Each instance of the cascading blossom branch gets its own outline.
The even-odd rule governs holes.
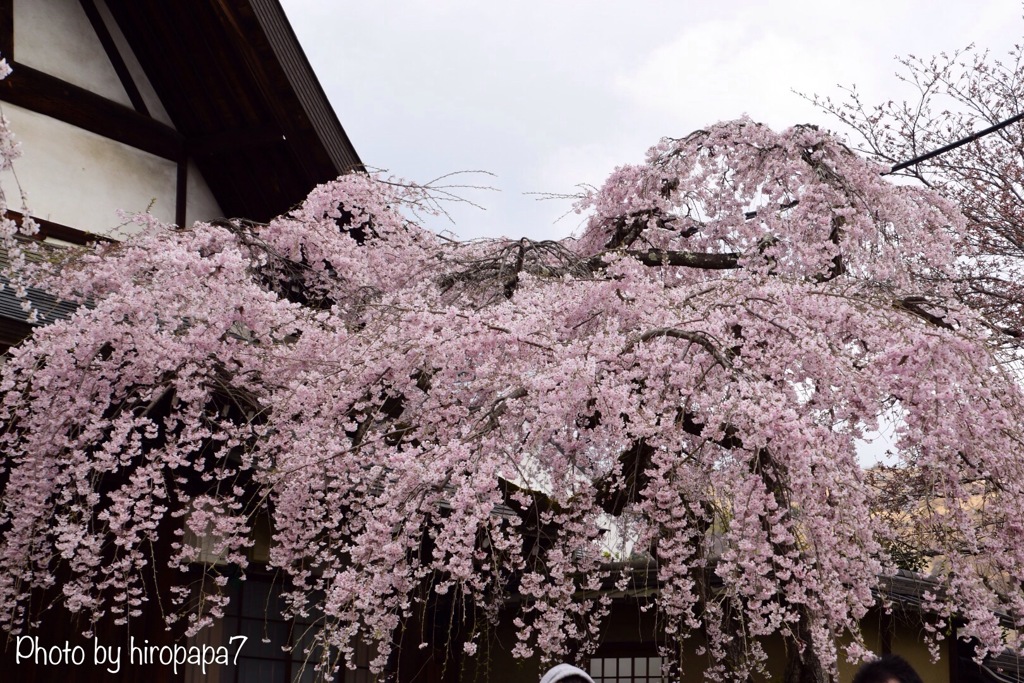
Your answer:
[[[958,616],[961,634],[1001,650],[1003,629],[1024,626],[1024,549],[1016,540],[1023,523],[1022,391],[994,354],[994,332],[952,296],[962,217],[938,196],[884,182],[875,168],[814,127],[795,127],[778,134],[745,118],[657,144],[642,165],[621,167],[578,207],[590,214],[581,237],[560,242],[442,240],[403,216],[402,206],[425,201],[422,190],[354,174],[317,188],[301,207],[263,226],[233,220],[174,229],[154,224],[124,244],[98,246],[36,276],[38,285],[85,302],[72,319],[43,328],[9,355],[1,379],[0,626],[15,633],[34,620],[32,596],[59,591],[64,607],[92,618],[131,619],[155,599],[146,588],[154,561],[186,570],[205,559],[192,536],[222,561],[206,565],[202,585],[178,588],[166,609],[171,619],[193,612],[192,632],[224,613],[223,577],[247,567],[254,526],[270,522],[269,564],[283,575],[289,610],[322,614],[320,639],[347,657],[356,638],[378,644],[377,668],[417,637],[402,629],[437,594],[462,601],[468,657],[489,639],[488,624],[515,607],[516,655],[557,659],[595,647],[610,590],[649,568],[669,656],[701,650],[708,678],[738,678],[765,668],[764,640],[781,634],[804,681],[836,671],[840,638],[864,651],[859,625],[884,577],[896,569],[890,550],[909,547],[933,565],[935,623]],[[885,477],[913,495],[890,496],[858,464],[857,442],[896,412],[896,468]]]

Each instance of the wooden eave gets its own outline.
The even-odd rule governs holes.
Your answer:
[[[177,162],[181,167],[180,182],[188,159],[195,162],[226,216],[265,221],[294,207],[316,185],[363,166],[330,105],[277,0],[105,0],[108,7],[173,122],[173,128],[150,117],[135,91],[134,107],[122,105],[13,61],[14,73],[0,84],[0,98]],[[0,53],[17,55],[11,16],[12,0],[0,0]],[[93,0],[79,0],[92,18],[97,16]]]
[[[303,199],[314,186],[363,165],[333,111],[277,0],[107,0],[107,4],[180,134],[184,136],[186,154],[195,161],[226,215],[263,221],[284,212]]]

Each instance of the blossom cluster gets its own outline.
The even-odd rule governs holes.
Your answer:
[[[35,284],[82,303],[73,318],[47,326],[11,352],[0,377],[0,627],[15,633],[32,625],[32,597],[60,585],[63,604],[92,618],[132,619],[155,597],[144,589],[154,561],[185,571],[206,559],[190,538],[207,538],[213,555],[199,601],[191,588],[174,591],[166,613],[197,630],[223,614],[225,569],[246,570],[257,524],[270,520],[269,564],[285,578],[289,612],[321,615],[323,643],[350,657],[356,638],[375,643],[382,668],[403,629],[435,596],[457,596],[471,627],[463,650],[470,655],[488,638],[487,626],[512,609],[519,634],[515,654],[553,659],[594,647],[608,608],[607,591],[639,568],[651,568],[667,645],[700,642],[711,677],[742,676],[765,667],[764,640],[777,634],[824,670],[835,670],[842,638],[863,649],[860,623],[894,564],[887,551],[898,537],[936,558],[931,611],[965,620],[960,632],[994,649],[1002,646],[1001,622],[1024,626],[1024,591],[1007,577],[1024,576],[1022,390],[994,354],[985,320],[955,301],[960,213],[933,194],[885,182],[871,166],[821,130],[800,126],[781,132],[741,119],[656,145],[644,164],[620,168],[577,207],[589,217],[580,237],[559,243],[500,240],[457,245],[425,231],[401,212],[422,190],[358,173],[318,187],[300,207],[264,225],[233,221],[178,228],[151,223],[130,241],[74,253],[60,264],[27,271]],[[897,505],[867,478],[858,460],[858,443],[896,410],[894,460],[914,499]]]

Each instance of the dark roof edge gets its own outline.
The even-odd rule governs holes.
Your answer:
[[[363,170],[363,164],[343,128],[309,62],[278,0],[250,0],[253,11],[301,104],[339,174],[355,170]]]

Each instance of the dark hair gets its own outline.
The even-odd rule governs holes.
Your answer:
[[[557,683],[591,683],[585,678],[577,674],[573,674],[560,678],[559,678]]]
[[[898,683],[923,683],[920,676],[906,660],[897,655],[887,655],[865,664],[858,670],[853,679],[852,683],[889,683],[894,680]]]

